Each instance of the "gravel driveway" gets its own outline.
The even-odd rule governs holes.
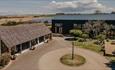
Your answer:
[[[63,68],[59,68],[59,67],[55,69],[50,67],[51,68],[48,68],[48,64],[46,65],[47,64],[43,64],[49,62],[49,66],[50,64],[52,65],[53,63],[55,64],[55,62],[52,61],[54,60],[50,60],[52,59],[54,59],[51,57],[60,56],[57,54],[63,53],[65,53],[69,50],[66,50],[67,47],[68,49],[71,45],[70,42],[65,41],[63,38],[57,38],[59,37],[55,38],[51,41],[48,43],[42,44],[44,45],[38,46],[35,50],[31,51],[33,50],[24,53],[18,56],[16,60],[12,61],[12,63],[6,68],[3,70],[52,70],[50,69],[55,70],[65,70],[63,69],[67,70],[68,69],[62,67],[67,67],[65,66],[61,67]],[[73,70],[73,69],[80,70],[91,70],[89,69],[94,70],[112,70],[106,66],[105,63],[106,63],[109,61],[102,56],[94,52],[88,50],[80,49],[77,48],[77,52],[76,50],[77,53],[82,55],[87,59],[87,63],[83,65],[83,68],[82,65],[80,69],[80,67],[74,68],[69,68],[68,70]],[[52,52],[56,53],[56,54],[55,55],[51,55],[49,56]],[[46,59],[48,58],[45,58],[48,55],[48,57],[49,57],[48,60]],[[45,62],[41,63],[40,63],[40,61],[43,61]],[[64,50],[65,49],[65,52]],[[56,52],[59,52],[57,53]],[[44,59],[44,57],[45,59],[45,60]],[[50,59],[49,58],[52,58]],[[45,66],[47,67],[44,67]]]

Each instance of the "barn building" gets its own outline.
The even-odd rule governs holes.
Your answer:
[[[83,27],[85,23],[87,23],[89,21],[98,21],[96,20],[104,21],[109,24],[113,26],[112,30],[111,28],[112,31],[110,32],[114,32],[114,36],[115,34],[115,14],[103,13],[104,14],[99,13],[101,14],[79,14],[73,15],[67,14],[69,15],[65,14],[67,15],[56,15],[52,20],[52,32],[55,33],[65,34],[69,33],[70,30],[74,28],[78,28],[82,29],[85,27]]]
[[[34,46],[39,45],[39,44],[47,41],[51,39],[52,39],[52,35],[50,30],[43,24],[23,24],[25,25],[10,26],[0,26],[0,53],[2,54],[6,52],[13,54],[12,53],[12,52],[19,53],[26,49],[32,48]]]

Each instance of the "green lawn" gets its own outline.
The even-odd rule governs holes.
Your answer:
[[[86,61],[86,60],[83,56],[77,55],[75,53],[74,58],[75,59],[72,59],[72,55],[71,54],[67,54],[63,56],[60,58],[61,63],[69,66],[78,66],[83,65]]]
[[[100,53],[101,47],[101,46],[94,44],[93,41],[83,42],[81,42],[75,41],[75,45],[80,48],[83,48],[88,49],[94,51],[98,53]]]
[[[76,47],[87,49],[95,52],[100,53],[101,47],[101,46],[94,44],[93,41],[84,42],[80,42],[76,41],[75,42]],[[107,58],[113,62],[115,62],[115,56],[106,56]]]

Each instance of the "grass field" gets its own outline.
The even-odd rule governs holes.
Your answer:
[[[77,47],[86,49],[97,52],[98,53],[100,53],[101,47],[101,46],[94,44],[92,40],[92,43],[91,41],[85,42],[81,42],[75,41],[75,44]]]

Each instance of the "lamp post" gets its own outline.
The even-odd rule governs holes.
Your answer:
[[[74,42],[72,42],[72,61],[74,58]]]

